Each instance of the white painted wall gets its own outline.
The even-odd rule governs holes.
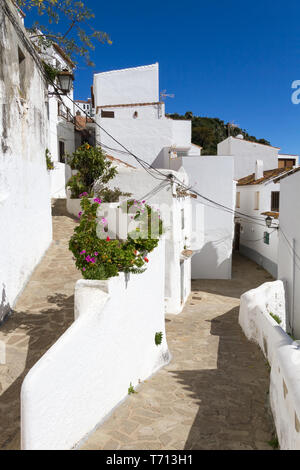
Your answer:
[[[158,180],[154,178],[142,169],[133,169],[119,166],[118,171],[118,175],[107,185],[112,188],[117,187],[124,192],[132,194],[132,197],[138,200],[144,200],[153,207],[160,210],[162,220],[164,224],[166,248],[165,261],[165,290],[166,312],[172,314],[177,314],[181,312],[188,297],[191,291],[191,259],[183,259],[181,255],[183,250],[191,248],[192,242],[192,206],[190,197],[184,197],[177,198],[174,194],[175,189],[167,182]],[[168,170],[158,170],[163,174],[167,175],[171,173],[186,185],[188,185],[188,177],[184,171],[179,172],[175,172]],[[181,211],[184,210],[184,227],[182,230],[181,219]],[[183,276],[183,299],[181,293],[181,276]],[[78,213],[77,206],[72,213]],[[72,200],[68,200],[67,205],[72,204]],[[183,273],[181,273],[181,263],[183,263]],[[163,180],[163,175],[159,177]]]
[[[169,361],[169,355],[165,332],[164,309],[164,244],[162,240],[159,245],[150,255],[148,269],[143,274],[131,275],[127,280],[123,274],[108,281],[78,281],[75,290],[75,322],[30,371],[23,383],[21,397],[21,416],[22,448],[28,450],[51,449],[71,449],[107,417],[110,412],[127,396],[130,383],[135,387],[154,373]],[[155,345],[155,332],[163,332],[163,343],[159,346]]]
[[[274,169],[278,167],[278,154],[279,148],[277,148],[240,139],[234,137],[230,137],[218,144],[218,150],[217,152],[219,156],[224,156],[229,155],[234,157],[234,179],[238,180],[239,179],[255,172],[256,160],[263,160],[264,164],[264,170]]]
[[[193,212],[193,236],[196,246],[199,251],[192,259],[192,279],[231,279],[232,255],[232,247],[234,232],[234,218],[233,213],[228,213],[213,206],[198,196],[196,200],[192,198]],[[233,157],[201,156],[188,156],[170,160],[171,167],[175,170],[182,168],[185,170],[189,178],[189,185],[205,197],[234,210],[235,204],[235,198],[233,182]]]
[[[300,199],[299,195],[300,181],[300,171],[280,180],[280,216],[279,223],[280,227],[279,236],[278,263],[278,277],[287,282],[287,295],[288,301],[287,305],[289,321],[294,335],[298,339],[300,339],[300,216]]]
[[[285,311],[285,296],[284,285],[280,280],[272,283],[267,283],[242,295],[239,318],[240,324],[247,338],[259,344],[271,367],[270,384],[270,402],[281,450],[300,450],[300,350],[299,343],[295,343],[284,331]],[[282,327],[270,316],[270,312],[279,316],[283,321]]]
[[[45,101],[47,97],[46,85],[38,68],[23,41],[19,39],[13,26],[2,10],[7,7],[14,12],[12,3],[4,1],[0,6],[0,66],[0,133],[2,137],[0,151],[0,217],[1,221],[0,240],[0,321],[15,303],[18,296],[26,284],[32,272],[41,259],[50,244],[52,235],[50,189],[50,177],[46,167],[45,153],[48,135],[48,122]],[[18,46],[22,50],[25,57],[25,71],[24,88],[20,90]],[[25,34],[25,30],[19,20],[20,26]]]
[[[94,75],[94,87],[95,107],[100,106],[123,104],[146,103],[159,102],[159,67],[157,63],[151,65],[112,71],[104,72]]]
[[[256,220],[249,218],[241,217],[237,217],[236,221],[241,223],[240,246],[240,251],[245,255],[249,257],[262,266],[277,279],[278,249],[278,239],[279,235],[276,229],[279,220],[273,219],[272,228],[268,229],[265,223],[266,216],[263,216],[262,213],[271,211],[271,195],[272,191],[280,191],[280,184],[271,183],[265,184],[241,186],[237,186],[237,193],[240,192],[240,207],[236,209],[240,213],[245,214],[251,217],[260,218]],[[264,232],[270,233],[270,245],[264,244]],[[255,209],[255,193],[259,191],[259,210]]]

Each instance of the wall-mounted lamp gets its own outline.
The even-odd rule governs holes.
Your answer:
[[[73,84],[74,78],[74,76],[71,72],[67,71],[61,71],[63,72],[59,72],[57,76],[57,81],[58,87],[62,92],[62,94],[67,94],[71,91]]]
[[[271,228],[272,224],[272,218],[269,216],[265,219],[266,225],[268,228]]]

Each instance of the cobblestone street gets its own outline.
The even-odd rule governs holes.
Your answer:
[[[193,281],[192,294],[182,314],[167,317],[167,338],[172,357],[171,363],[138,388],[138,393],[130,396],[83,445],[84,449],[272,449],[267,443],[272,437],[272,421],[267,408],[269,372],[262,354],[257,346],[247,341],[238,324],[239,297],[244,292],[270,280],[270,276],[254,263],[239,256],[235,256],[233,281]],[[0,449],[20,449],[20,405],[19,400],[21,384],[27,372],[73,322],[74,295],[75,281],[80,278],[68,249],[68,241],[76,222],[64,213],[64,200],[55,203],[53,220],[54,228],[54,241],[19,299],[13,316],[6,321],[0,330],[0,339],[7,344],[7,365],[0,367]]]

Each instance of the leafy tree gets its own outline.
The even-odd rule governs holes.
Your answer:
[[[30,30],[36,32],[41,42],[47,46],[51,42],[55,41],[70,57],[74,62],[76,57],[80,56],[84,57],[88,65],[94,65],[90,58],[90,52],[95,49],[95,42],[106,43],[110,44],[112,43],[107,33],[94,29],[89,21],[95,17],[94,13],[82,1],[72,0],[15,0],[18,6],[24,10],[33,11],[47,20],[49,26],[43,25],[39,22],[35,22]],[[66,21],[68,25],[66,31],[62,32],[57,32],[53,30],[53,25],[61,22]],[[43,31],[42,35],[39,31]]]
[[[67,162],[70,166],[72,170],[77,170],[77,173],[71,177],[67,184],[67,185],[71,190],[73,198],[77,198],[81,193],[85,192],[92,197],[94,193],[93,187],[95,182],[105,185],[110,180],[116,176],[118,170],[112,164],[100,147],[93,147],[86,143],[77,149],[71,156],[67,156]]]
[[[180,115],[177,113],[167,115],[175,120],[192,120],[192,142],[197,145],[203,147],[202,151],[202,155],[217,155],[217,144],[227,138],[230,132],[231,136],[235,137],[239,134],[243,135],[245,139],[251,141],[266,145],[270,145],[270,142],[264,139],[258,139],[254,136],[249,135],[247,131],[238,127],[231,127],[229,123],[226,123],[218,118],[213,118],[194,116],[192,112],[188,111],[184,115]]]

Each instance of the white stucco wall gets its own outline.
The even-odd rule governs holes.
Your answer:
[[[279,280],[272,283],[267,283],[242,295],[239,318],[240,324],[247,338],[259,344],[271,367],[270,382],[270,402],[281,450],[300,450],[300,350],[299,343],[295,343],[284,331],[285,311],[285,292],[283,283]],[[279,316],[283,320],[282,327],[270,316],[270,312]]]
[[[272,228],[267,228],[265,221],[267,216],[263,216],[262,213],[271,211],[271,193],[274,191],[280,191],[280,184],[271,183],[265,185],[261,184],[259,185],[237,186],[237,193],[240,192],[240,208],[236,207],[237,212],[248,215],[249,218],[237,216],[236,221],[241,224],[240,243],[240,251],[245,255],[249,257],[262,266],[277,279],[278,249],[278,242],[279,234],[277,229],[279,220],[273,219]],[[264,243],[264,233],[266,232],[270,234],[269,240],[270,244],[268,245]],[[259,191],[259,209],[256,209],[255,193]],[[260,218],[255,220],[249,217]]]
[[[161,217],[164,224],[166,248],[165,261],[166,268],[165,277],[165,292],[166,312],[172,314],[177,314],[181,312],[188,297],[191,291],[191,259],[182,259],[181,254],[185,247],[190,250],[192,242],[192,206],[190,197],[182,197],[178,198],[174,196],[174,190],[168,182],[158,180],[154,178],[142,169],[135,169],[119,166],[118,170],[118,174],[113,180],[109,182],[108,186],[112,188],[117,187],[126,193],[131,193],[133,198],[140,200],[144,200],[153,207],[160,210]],[[188,185],[188,178],[185,172],[174,172],[169,170],[161,169],[160,172],[166,175],[171,173],[186,185]],[[67,200],[67,206],[72,213],[78,215],[78,204],[73,200]],[[182,213],[182,209],[184,212],[184,227],[182,230]],[[162,180],[164,176],[159,176]]]
[[[127,396],[130,383],[135,387],[154,373],[169,361],[169,354],[166,340],[164,316],[164,265],[161,260],[164,256],[164,241],[149,255],[148,269],[141,275],[132,275],[127,279],[123,274],[108,281],[78,281],[75,290],[75,322],[30,371],[23,384],[21,397],[22,405],[21,410],[22,448],[26,450],[53,449],[72,449],[89,433]],[[156,332],[163,332],[163,342],[158,347],[155,343]]]
[[[234,215],[217,208],[198,196],[198,199],[192,199],[193,211],[193,236],[197,243],[199,252],[192,258],[192,279],[231,279],[232,255],[232,246],[234,231]],[[170,160],[170,165],[174,169],[184,168],[188,175],[189,179],[189,185],[203,196],[234,210],[235,200],[234,196],[233,175],[233,157],[201,156],[189,156]]]
[[[287,295],[288,301],[287,306],[289,322],[295,337],[300,340],[300,216],[300,171],[285,178],[280,181],[280,214],[279,223],[280,227],[279,234],[278,263],[278,278],[287,281]]]
[[[155,63],[156,64],[119,70],[114,70],[97,74],[94,75],[94,87],[95,107],[102,106],[122,104],[144,103],[159,102],[159,64]]]
[[[109,154],[130,164],[136,167],[137,163],[133,156],[124,153],[124,149],[110,137],[105,133],[107,132],[139,158],[143,160],[157,168],[168,167],[168,151],[170,147],[182,147],[185,149],[191,149],[191,121],[175,121],[168,119],[155,117],[157,110],[155,106],[150,106],[153,110],[153,118],[146,118],[140,117],[135,120],[132,116],[128,119],[124,118],[101,118],[99,113],[95,116],[95,120],[104,130],[96,127],[96,140],[112,149],[108,149],[104,148]],[[135,109],[139,112],[142,107],[131,108],[132,114]]]
[[[45,155],[48,133],[48,121],[45,101],[47,97],[46,85],[38,68],[23,41],[19,39],[13,26],[2,10],[8,5],[12,9],[12,3],[2,2],[0,8],[0,70],[0,132],[1,136],[0,159],[0,216],[1,220],[0,241],[1,246],[0,255],[0,321],[15,303],[31,274],[50,244],[52,235],[50,189],[50,177],[46,167]],[[20,88],[18,46],[24,54],[25,73],[22,91]],[[20,20],[20,26],[24,34],[26,33]]]
[[[217,152],[219,156],[224,156],[229,155],[234,157],[234,179],[238,180],[239,179],[255,172],[256,160],[263,160],[264,164],[264,170],[274,169],[278,167],[278,154],[279,148],[277,148],[232,137],[230,137],[218,144],[218,150]]]

